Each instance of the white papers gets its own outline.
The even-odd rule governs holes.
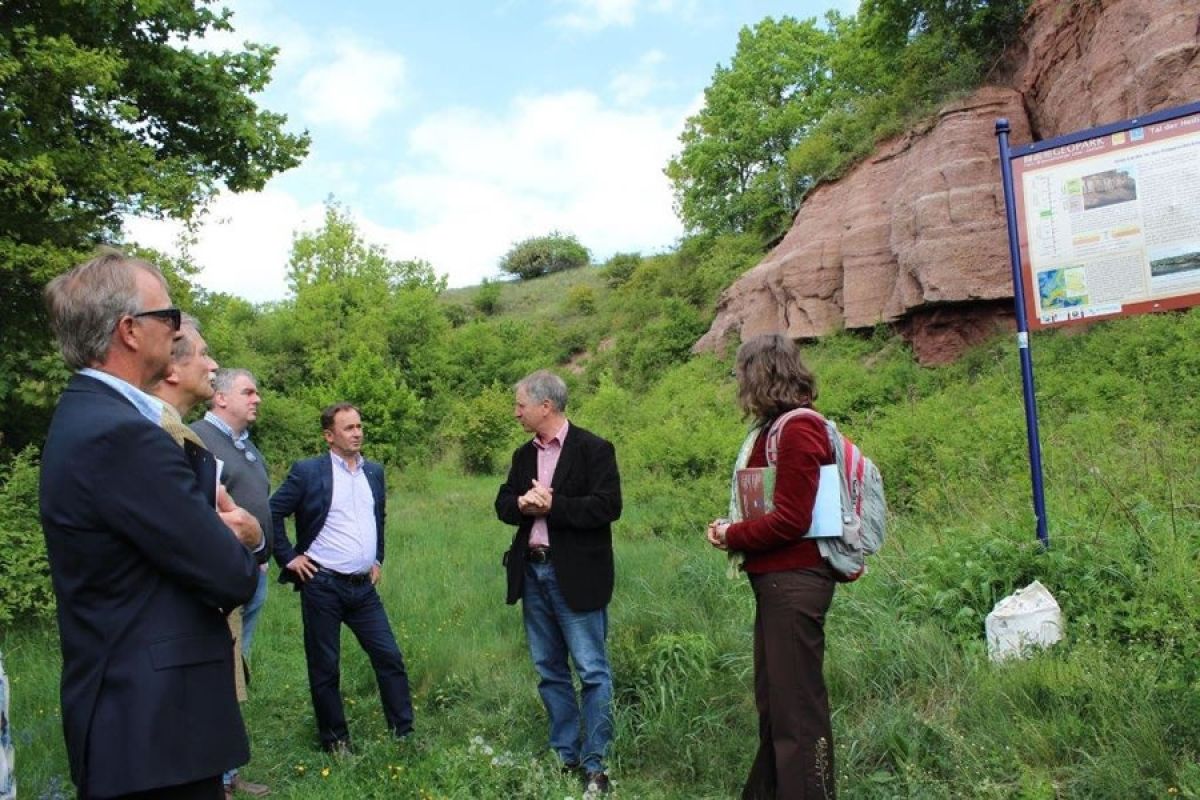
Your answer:
[[[821,467],[817,494],[813,509],[811,526],[804,538],[834,538],[842,536],[842,527],[841,489],[837,464],[829,464]]]
[[[214,456],[214,459],[216,463],[215,476],[216,485],[214,495],[214,497],[219,497],[221,486],[221,478],[223,470],[224,461]],[[219,500],[217,505],[219,509]]]

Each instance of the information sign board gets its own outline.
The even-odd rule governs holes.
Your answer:
[[[1200,107],[1199,103],[1010,150],[1025,312],[1031,329],[1200,304]]]

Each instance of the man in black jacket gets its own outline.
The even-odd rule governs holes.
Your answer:
[[[581,771],[590,794],[607,793],[609,782],[604,763],[612,737],[612,678],[606,652],[607,606],[612,596],[614,576],[611,523],[619,518],[622,506],[619,474],[613,444],[569,422],[565,415],[567,389],[560,377],[542,370],[522,379],[515,388],[515,417],[534,438],[515,451],[506,482],[501,486],[494,504],[498,518],[518,528],[506,557],[509,605],[522,598],[523,619],[532,658],[540,677],[539,690],[549,718],[549,742],[567,768]],[[574,662],[581,685],[581,697],[577,702],[567,656]]]
[[[61,707],[70,771],[81,798],[141,797],[220,800],[220,773],[249,759],[248,746],[235,695],[232,642],[224,613],[251,598],[259,575],[253,550],[262,546],[262,528],[246,510],[225,508],[217,515],[183,450],[161,426],[163,405],[147,392],[166,375],[173,343],[180,335],[181,313],[172,306],[161,272],[147,263],[109,252],[56,278],[46,289],[51,321],[67,366],[76,370],[57,405],[43,452],[39,507],[55,594],[62,652]]]

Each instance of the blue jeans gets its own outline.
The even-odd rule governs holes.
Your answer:
[[[301,586],[301,604],[305,650],[310,689],[321,745],[328,748],[339,742],[349,742],[349,735],[340,690],[340,631],[342,622],[349,627],[368,656],[375,673],[387,726],[395,736],[405,736],[413,730],[413,714],[409,683],[403,659],[376,589],[369,581],[348,581],[322,569]]]
[[[604,761],[613,737],[611,672],[606,653],[607,609],[579,612],[572,611],[560,593],[553,564],[526,564],[522,608],[522,614],[533,663],[540,677],[538,688],[549,718],[549,742],[564,764],[580,764],[589,772],[604,770]],[[574,663],[581,686],[581,704],[577,702],[568,661],[568,654]]]
[[[241,647],[243,657],[249,659],[251,643],[260,612],[266,600],[269,582],[266,569],[260,567],[258,586],[251,600],[243,606],[242,615],[242,634]]]

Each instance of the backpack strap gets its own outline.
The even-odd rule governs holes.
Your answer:
[[[817,418],[827,427],[828,421],[818,412],[808,407],[800,407],[791,410],[781,415],[774,421],[769,429],[765,447],[768,466],[776,466],[780,441],[784,425],[790,420],[800,416],[810,415]]]

